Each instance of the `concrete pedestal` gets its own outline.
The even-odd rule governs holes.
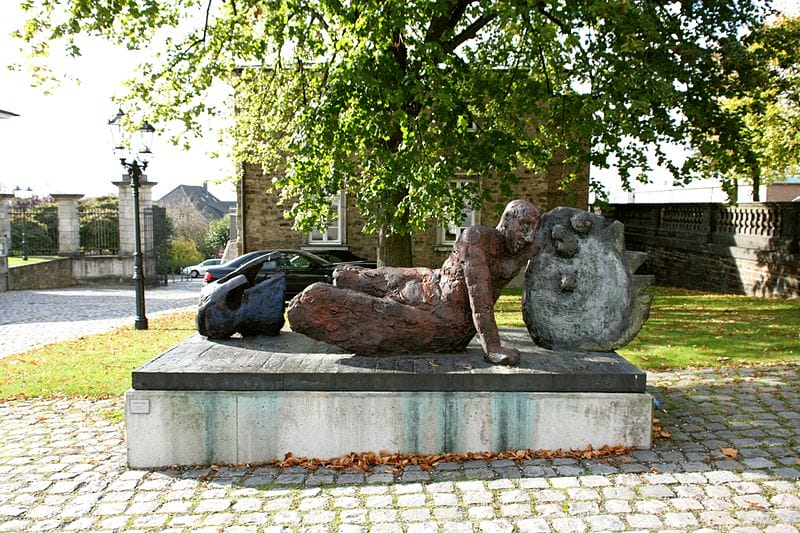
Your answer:
[[[291,452],[296,456],[328,458],[355,452],[388,450],[392,452],[429,453],[531,449],[580,449],[613,444],[645,449],[650,446],[652,397],[645,392],[645,374],[614,353],[553,352],[534,347],[525,329],[504,330],[505,342],[523,351],[521,366],[512,368],[486,365],[477,344],[470,345],[466,354],[383,357],[359,357],[288,331],[279,336],[210,341],[195,335],[133,372],[133,388],[126,393],[126,418],[129,466],[134,467],[220,463],[235,464],[271,461]]]

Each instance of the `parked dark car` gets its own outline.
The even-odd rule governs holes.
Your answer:
[[[316,255],[306,251],[290,249],[279,249],[282,255],[280,259],[265,262],[259,272],[256,281],[261,281],[279,270],[285,273],[287,285],[286,292],[286,300],[290,299],[308,286],[315,282],[322,282],[331,283],[333,270],[338,266]],[[250,260],[275,250],[249,252],[222,265],[208,268],[204,278],[205,282],[212,282],[222,278]]]
[[[330,249],[317,249],[316,247],[313,251],[314,254],[332,263],[337,264],[343,263],[352,264],[369,268],[376,268],[377,262],[373,260],[369,260],[352,253],[348,250]]]

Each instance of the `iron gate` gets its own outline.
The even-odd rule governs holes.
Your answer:
[[[9,210],[11,226],[11,243],[8,255],[14,256],[33,255],[33,256],[54,255],[58,254],[58,223],[57,206],[49,204],[30,205],[20,202]]]
[[[155,275],[160,279],[165,277],[168,273],[167,263],[169,248],[167,234],[167,228],[166,211],[163,207],[154,206],[149,208],[144,209],[142,224],[142,249],[143,257],[148,265],[155,265]]]

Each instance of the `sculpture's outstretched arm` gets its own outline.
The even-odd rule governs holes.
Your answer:
[[[461,264],[465,279],[474,325],[479,334],[480,342],[484,351],[484,359],[488,362],[494,364],[518,364],[520,355],[517,349],[502,347],[500,340],[494,312],[494,301],[492,277],[484,247],[480,241],[489,236],[481,235],[479,230],[470,228],[463,235],[459,254],[462,259]]]

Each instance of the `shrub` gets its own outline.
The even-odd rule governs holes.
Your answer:
[[[202,261],[203,257],[193,240],[186,238],[176,238],[170,242],[167,266],[169,273],[177,274],[184,267],[198,263]]]

